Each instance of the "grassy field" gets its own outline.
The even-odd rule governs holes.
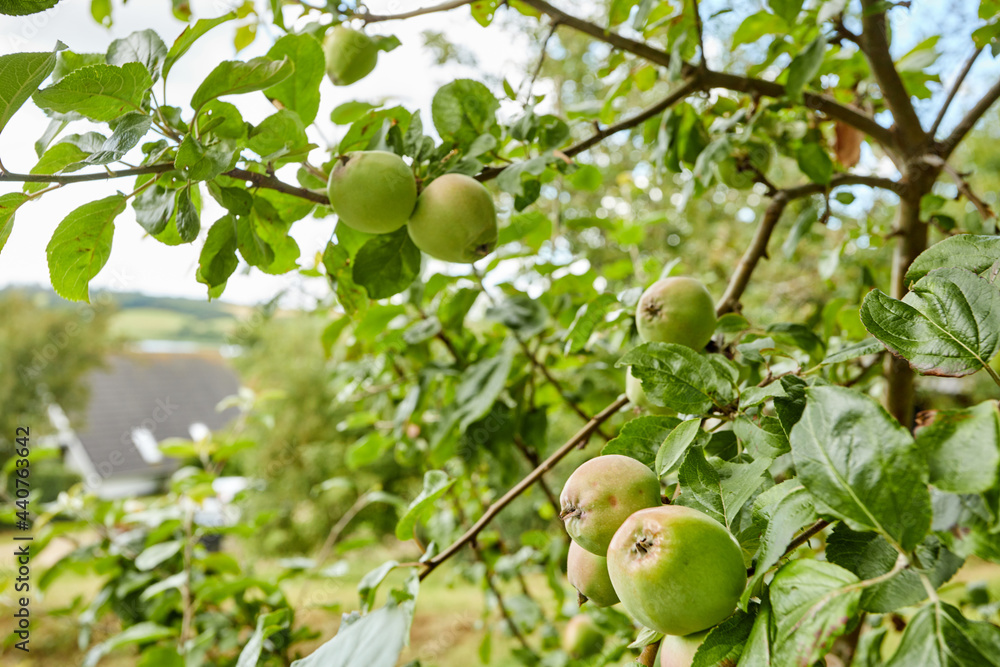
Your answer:
[[[427,667],[470,667],[479,664],[478,649],[483,638],[482,617],[484,598],[479,589],[465,583],[452,585],[453,573],[445,566],[422,586],[411,635],[411,643],[401,664],[419,657]],[[97,579],[65,574],[40,598],[32,597],[31,651],[27,655],[11,647],[12,619],[14,592],[10,587],[9,561],[4,561],[0,570],[0,581],[5,587],[0,593],[0,635],[6,640],[0,648],[0,665],[26,667],[74,666],[82,664],[85,651],[77,646],[76,618],[61,612],[79,596],[88,601],[95,596],[102,582]],[[281,587],[296,610],[297,625],[306,625],[320,634],[316,639],[294,645],[296,650],[305,656],[336,633],[342,613],[358,607],[357,583],[373,565],[393,558],[410,559],[412,554],[384,548],[352,553],[347,560],[348,569],[343,577],[320,579],[302,577],[284,580]],[[519,663],[509,656],[509,640],[505,634],[494,630],[492,667],[516,667]],[[105,657],[98,663],[102,667],[124,667],[137,664],[139,653],[134,650],[119,650]],[[93,643],[99,642],[121,630],[116,621],[105,619],[94,628]],[[265,561],[256,563],[256,575],[276,579],[280,570],[275,563]],[[399,571],[390,575],[380,590],[379,605],[390,587],[401,583],[406,573]],[[540,578],[529,578],[528,585],[541,597],[547,584]],[[0,543],[11,544],[9,535],[0,535]]]
[[[424,667],[474,667],[479,664],[478,650],[484,636],[484,596],[478,588],[457,578],[446,564],[422,585],[411,635],[411,644],[399,664],[418,658]],[[334,634],[340,622],[341,612],[354,609],[358,606],[357,583],[373,565],[390,559],[409,560],[413,555],[397,545],[354,552],[346,559],[347,569],[343,577],[321,579],[301,577],[283,580],[282,588],[296,611],[297,623],[311,628],[320,634],[316,639],[295,645],[295,650],[306,655]],[[51,587],[42,599],[33,598],[31,610],[33,615],[31,653],[27,655],[12,648],[9,639],[0,648],[0,664],[5,666],[38,667],[81,665],[84,653],[77,645],[77,625],[75,617],[59,612],[80,595],[87,601],[96,594],[101,581],[67,574]],[[961,600],[969,582],[986,582],[994,599],[1000,596],[1000,566],[971,559],[941,591],[943,599],[953,602]],[[492,628],[493,657],[490,667],[516,667],[520,663],[510,656],[512,642],[494,612],[486,623]],[[8,637],[13,628],[11,617],[13,597],[10,581],[9,561],[4,561],[0,573],[0,582],[7,588],[0,590],[0,635]],[[100,660],[100,667],[124,667],[136,664],[140,656],[135,650],[120,650]],[[116,621],[105,619],[94,628],[93,642],[101,641],[120,630]],[[544,580],[539,575],[527,577],[527,586],[537,600],[545,600],[549,596]],[[255,564],[256,576],[275,580],[280,570],[274,562],[261,561]],[[380,590],[379,605],[392,585],[401,583],[406,573],[398,571],[390,575]],[[890,635],[885,646],[887,653],[898,645],[899,635]],[[0,534],[0,543],[11,544],[9,536]],[[534,635],[528,641],[537,646],[541,640]]]
[[[237,320],[230,316],[215,317],[208,319],[172,310],[144,307],[121,310],[113,315],[110,325],[110,332],[114,337],[130,340],[169,340],[214,343],[224,343],[237,324]]]

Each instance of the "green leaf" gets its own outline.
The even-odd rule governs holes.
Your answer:
[[[597,191],[603,183],[603,177],[600,170],[595,166],[587,164],[582,164],[569,178],[570,182],[575,189],[591,192]]]
[[[725,376],[703,355],[685,346],[660,343],[645,343],[630,351],[617,362],[616,367],[631,366],[633,375],[641,381],[643,390],[654,404],[673,409],[685,414],[707,414],[715,407],[721,408],[731,403],[735,397],[731,378]]]
[[[191,191],[191,187],[185,187],[177,192],[175,206],[175,221],[176,229],[183,243],[190,243],[196,239],[200,230],[200,218],[199,213],[192,200]]]
[[[423,488],[420,494],[411,502],[406,511],[400,518],[395,531],[396,536],[399,540],[406,541],[412,539],[414,527],[432,509],[434,505],[452,485],[455,480],[450,478],[446,472],[438,470],[430,470],[424,474]]]
[[[254,633],[250,637],[240,653],[235,667],[256,667],[258,663],[266,639],[275,633],[287,627],[291,612],[288,608],[275,611],[258,616]]]
[[[821,34],[814,40],[798,55],[794,57],[787,70],[786,95],[793,101],[801,100],[803,90],[818,74],[822,66],[827,44],[825,37]],[[792,0],[786,4],[793,5],[797,3],[799,7],[795,8],[795,15],[801,7],[801,0]],[[795,19],[787,20],[790,25]],[[828,181],[815,181],[824,183]]]
[[[763,665],[771,665],[771,629],[772,619],[770,601],[765,594],[762,600],[751,631],[736,667],[759,667]]]
[[[38,88],[41,83],[54,69],[57,56],[56,51],[49,53],[17,53],[0,56],[0,133],[15,113]]]
[[[388,575],[399,565],[398,561],[390,560],[367,572],[362,578],[358,584],[358,591],[361,602],[362,611],[366,611],[374,605],[376,593],[378,588]]]
[[[486,133],[496,125],[496,113],[499,108],[499,103],[486,86],[478,81],[466,79],[458,79],[440,88],[435,94],[432,101],[432,118],[434,125],[444,142],[452,142],[462,146],[469,146],[481,135]]]
[[[225,285],[228,279],[238,266],[235,219],[230,215],[226,215],[215,222],[209,230],[206,240],[199,257],[199,266],[196,276],[197,280],[208,286],[210,290],[217,287]]]
[[[175,160],[175,167],[183,172],[186,177],[193,181],[206,181],[212,179],[228,170],[233,165],[233,159],[237,150],[234,142],[227,140],[221,140],[205,145],[191,134],[187,134],[179,146]]]
[[[498,245],[502,245],[516,241],[536,252],[540,249],[542,245],[552,237],[552,222],[548,216],[538,211],[533,211],[512,216],[509,224],[499,230]]]
[[[982,274],[990,269],[1000,258],[1000,236],[961,234],[946,238],[927,249],[916,258],[907,271],[905,279],[908,285],[920,280],[936,269],[943,268],[961,268],[975,273]]]
[[[926,468],[908,431],[900,425],[874,400],[850,389],[838,387],[813,387],[807,390],[808,401],[802,417],[791,431],[792,454],[799,480],[823,505],[819,510],[845,520],[856,529],[878,531],[908,551],[921,542],[930,528],[931,510]]]
[[[60,142],[48,148],[29,173],[46,175],[55,174],[67,169],[72,165],[76,169],[85,164],[84,160],[88,157],[87,153],[71,143]],[[29,183],[24,184],[24,192],[32,193],[42,190],[50,184],[45,183]]]
[[[983,278],[965,269],[943,268],[931,272],[916,282],[902,301],[895,300],[876,289],[865,296],[860,313],[861,319],[867,330],[886,345],[893,353],[908,360],[912,368],[926,374],[959,377],[981,370],[1000,350],[1000,291]]]
[[[208,102],[224,95],[241,94],[263,90],[272,87],[290,77],[294,71],[294,66],[288,57],[276,62],[265,57],[257,57],[246,62],[238,61],[224,61],[213,69],[195,91],[191,101],[191,107],[197,112]]]
[[[657,417],[649,416],[638,419],[671,420],[662,422],[664,427],[671,422],[674,423],[669,432],[664,434],[655,455],[654,470],[658,476],[662,477],[675,469],[678,464],[683,460],[688,450],[701,432],[701,419],[697,418],[678,423],[677,417]],[[634,419],[629,424],[638,420]]]
[[[486,317],[500,322],[509,328],[520,333],[522,337],[530,338],[542,332],[548,324],[548,314],[543,305],[538,301],[523,295],[517,295],[506,299],[486,310]]]
[[[753,515],[754,524],[766,526],[761,537],[760,548],[756,558],[754,574],[749,581],[740,600],[741,606],[745,606],[754,592],[769,570],[779,562],[789,544],[798,532],[816,520],[816,514],[813,499],[809,492],[794,480],[790,480],[761,494],[754,502]],[[774,497],[778,499],[771,504]]]
[[[678,471],[678,479],[681,486],[681,493],[675,503],[701,510],[727,527],[732,526],[743,505],[761,485],[763,473],[771,465],[769,460],[760,460],[745,464],[722,462],[717,469],[706,459],[703,448],[697,447],[689,449]]]
[[[732,39],[732,48],[745,44],[753,43],[765,35],[774,34],[785,34],[788,30],[788,24],[777,15],[766,11],[761,11],[746,17],[735,32]]]
[[[178,553],[183,546],[183,542],[179,540],[173,540],[151,545],[136,556],[134,563],[136,568],[140,571],[149,571],[161,564]]]
[[[674,417],[645,415],[632,419],[624,425],[618,435],[607,443],[602,450],[602,454],[618,454],[632,457],[646,465],[652,467],[657,456],[657,452],[664,440],[681,421]],[[701,420],[692,420],[697,422]]]
[[[930,474],[930,483],[944,491],[963,494],[982,493],[992,488],[997,483],[997,474],[1000,469],[1000,412],[996,401],[986,401],[972,408],[937,411],[933,413],[933,421],[919,428],[916,433],[917,447],[928,463]]]
[[[46,252],[51,282],[57,294],[71,301],[89,301],[88,283],[102,268],[110,256],[115,218],[126,209],[126,199],[121,193],[106,198],[88,203],[74,210],[60,222],[46,248]]]
[[[885,347],[875,338],[866,338],[868,339],[847,345],[839,350],[831,353],[826,356],[821,363],[822,366],[845,362],[865,356],[882,353]]]
[[[389,604],[364,616],[351,615],[345,618],[335,637],[321,646],[309,656],[291,663],[293,667],[395,667],[399,661],[399,657],[408,639],[418,585],[415,577],[411,577],[405,593],[392,598]]]
[[[175,192],[157,184],[147,188],[136,197],[133,203],[136,220],[149,234],[155,236],[163,231],[173,216],[175,196]]]
[[[263,158],[270,158],[303,149],[308,145],[308,141],[304,126],[301,120],[295,112],[283,109],[267,117],[251,131],[248,138],[247,147]]]
[[[84,161],[89,164],[106,164],[120,160],[126,153],[138,144],[148,131],[152,124],[152,119],[146,114],[139,112],[130,112],[115,121],[113,134],[103,143],[100,149],[90,154]]]
[[[780,569],[770,584],[770,599],[775,620],[774,643],[771,667],[799,667],[813,664],[828,652],[836,638],[844,633],[857,611],[861,591],[850,587],[859,581],[851,572],[830,563],[807,559],[791,561]]]
[[[1000,628],[985,621],[971,621],[965,618],[957,608],[945,603],[926,605],[908,623],[899,646],[885,667],[910,667],[917,665],[924,667],[1000,667]]]
[[[0,195],[0,251],[1,253],[12,231],[15,213],[20,206],[29,199],[26,195],[19,193],[9,193]]]
[[[38,107],[59,113],[77,113],[91,120],[102,122],[112,121],[130,111],[143,112],[142,103],[144,95],[153,83],[149,73],[143,65],[129,61],[120,67],[109,65],[92,65],[74,70],[50,86],[35,93],[33,98]]]
[[[126,37],[112,41],[107,51],[106,62],[110,65],[120,66],[130,62],[142,64],[150,74],[154,82],[157,80],[162,63],[167,54],[167,48],[158,35],[151,29],[134,32]]]
[[[736,613],[712,629],[698,648],[691,663],[691,667],[716,667],[720,665],[734,665],[741,654],[754,626],[755,614],[738,611]]]
[[[794,26],[796,23],[796,19],[802,8],[803,4],[803,0],[768,0],[768,4],[773,12],[784,20],[788,26]]]
[[[348,125],[362,118],[367,113],[372,110],[379,108],[379,105],[357,101],[348,101],[337,106],[331,113],[330,119],[334,124],[343,125]]]
[[[565,354],[573,354],[582,351],[598,325],[612,308],[621,304],[615,294],[603,293],[581,306],[566,334],[563,350]]]
[[[405,226],[394,232],[375,236],[366,242],[358,251],[353,265],[352,276],[355,283],[364,287],[372,299],[381,299],[397,294],[407,288],[419,274],[421,262],[421,254],[410,238]]]
[[[926,575],[935,590],[950,580],[962,565],[964,560],[944,548],[936,537],[930,536],[916,550],[919,566],[919,572],[915,565],[878,584],[866,588],[860,599],[860,605],[863,610],[875,613],[886,613],[917,604],[929,596],[921,580],[921,574]],[[896,564],[899,555],[896,549],[882,537],[873,532],[861,533],[853,531],[843,524],[838,524],[828,539],[826,552],[828,560],[852,572],[864,581],[888,574]]]
[[[266,55],[272,60],[279,61],[286,57],[294,64],[294,73],[283,81],[263,91],[268,98],[279,101],[284,107],[297,113],[303,124],[308,125],[314,121],[318,112],[320,100],[319,88],[325,74],[325,59],[323,49],[318,40],[308,33],[286,35],[277,40]]]
[[[833,172],[833,163],[823,146],[817,143],[805,143],[798,151],[796,157],[799,168],[811,181],[824,185],[829,185]]]
[[[215,27],[225,22],[237,18],[237,12],[233,11],[221,16],[210,19],[200,19],[193,24],[186,26],[170,48],[163,62],[162,69],[163,77],[166,78],[169,72],[178,59],[185,54],[198,39]]]
[[[51,8],[55,6],[59,0],[0,0],[0,14],[11,16],[21,16],[39,13]]]
[[[481,0],[471,4],[471,10],[472,16],[481,26],[485,27],[489,26],[493,19],[496,11],[502,0]]]

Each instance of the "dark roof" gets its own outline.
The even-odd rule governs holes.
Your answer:
[[[170,458],[152,466],[142,458],[132,439],[132,430],[144,427],[151,431],[158,442],[171,437],[190,438],[190,425],[201,422],[213,430],[224,427],[238,413],[234,407],[220,413],[215,409],[220,400],[237,392],[240,383],[234,371],[216,354],[136,354],[117,355],[111,358],[104,369],[93,372],[88,379],[91,393],[85,420],[77,434],[91,460],[105,478],[128,474],[167,474],[177,466]]]

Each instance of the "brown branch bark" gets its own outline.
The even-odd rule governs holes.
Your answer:
[[[116,170],[109,170],[79,174],[26,174],[11,172],[0,173],[0,182],[48,183],[67,184],[108,180],[127,177],[168,172],[174,169],[174,163],[161,163],[152,165]],[[262,174],[237,168],[224,173],[230,177],[251,182],[255,186],[278,191],[325,205],[330,205],[326,195],[286,183],[271,174]]]
[[[912,155],[924,149],[927,139],[908,93],[891,58],[889,47],[885,9],[879,9],[877,0],[862,0],[862,22],[863,28],[861,38],[862,50],[867,58],[869,66],[878,84],[888,108],[892,114],[897,134],[900,138],[899,145],[903,152]]]
[[[419,574],[422,581],[441,564],[453,556],[478,535],[501,511],[576,448],[586,443],[598,427],[623,408],[629,402],[623,395],[596,415],[578,432],[523,479],[487,509],[476,523],[464,534],[442,552],[425,563],[425,569]]]
[[[440,4],[397,14],[387,15],[375,15],[365,12],[355,14],[356,17],[362,20],[364,24],[379,22],[407,19],[429,14],[447,11],[471,4],[475,0],[454,0]]]
[[[927,224],[920,219],[920,201],[923,195],[929,192],[941,171],[924,163],[910,167],[904,175],[908,186],[900,199],[895,226],[895,231],[898,236],[892,260],[891,297],[901,300],[909,290],[905,280],[906,271],[919,254],[926,249],[928,237]],[[907,361],[890,354],[885,359],[885,373],[887,384],[885,407],[904,427],[912,428],[914,416],[914,375]]]
[[[527,444],[520,435],[515,434],[513,438],[515,445],[529,463],[536,468],[540,462],[537,450]],[[538,482],[539,486],[545,495],[556,516],[560,515],[561,507],[559,500],[543,477],[539,477]]]
[[[966,77],[983,49],[980,47],[975,50],[958,74],[942,105],[936,118],[928,132],[928,136],[933,140],[950,106]]]
[[[946,160],[962,140],[972,129],[978,121],[1000,97],[1000,80],[998,80],[965,116],[944,141],[941,142],[938,153],[942,158]]]
[[[646,646],[645,646],[637,659],[637,664],[646,667],[653,667],[656,663],[656,657],[661,641],[659,640]]]

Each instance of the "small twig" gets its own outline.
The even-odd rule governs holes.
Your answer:
[[[522,647],[526,651],[537,659],[537,655],[525,638],[510,613],[507,607],[503,597],[496,583],[492,569],[483,555],[477,542],[473,539],[471,546],[476,556],[477,560],[482,563],[485,569],[485,574],[484,578],[488,587],[493,594],[497,602],[497,606],[500,613],[511,633]]]
[[[452,0],[438,5],[431,6],[397,14],[385,15],[376,15],[366,12],[368,11],[356,13],[355,17],[361,20],[366,25],[370,23],[398,20],[403,20],[429,14],[448,11],[467,5],[472,4],[473,0]]]
[[[783,554],[782,557],[786,556],[792,553],[814,536],[829,526],[831,522],[824,520],[819,520],[790,542]]]
[[[636,661],[636,664],[641,665],[644,667],[654,667],[661,640],[658,640],[645,646]]]
[[[925,162],[933,167],[943,170],[954,180],[960,194],[964,196],[970,202],[974,205],[984,220],[990,219],[996,215],[986,202],[982,200],[979,196],[975,194],[965,177],[947,162],[940,157],[935,155],[928,155],[923,158]]]
[[[702,70],[708,70],[707,55],[705,50],[703,34],[703,27],[698,0],[692,0],[693,14],[701,60],[699,66]]]
[[[316,561],[317,565],[322,565],[329,555],[329,553],[336,544],[349,523],[367,506],[368,491],[359,496],[355,502],[342,516],[332,528],[316,557]]]
[[[577,447],[587,442],[597,428],[628,404],[628,399],[622,395],[594,417],[578,432],[504,495],[490,506],[469,530],[439,554],[426,562],[425,568],[420,575],[420,580],[424,579],[440,565],[460,551],[462,547],[475,538],[500,512]]]
[[[953,84],[936,118],[927,134],[933,139],[951,104],[961,86],[978,57],[982,52],[983,48],[979,47],[973,53],[963,66]]]
[[[515,445],[525,458],[532,466],[537,467],[540,461],[537,450],[527,445],[519,434],[515,434],[513,438]],[[540,476],[538,483],[543,492],[546,496],[557,517],[561,511],[561,506],[558,499],[544,478]]]
[[[941,144],[938,152],[945,161],[966,135],[975,125],[978,121],[992,106],[1000,96],[1000,80],[998,80],[969,111]]]
[[[530,100],[533,88],[536,81],[541,72],[546,56],[548,43],[555,34],[559,26],[559,22],[553,20],[546,36],[542,42],[539,57],[530,80],[527,85],[527,95],[525,101],[525,105]],[[519,98],[524,85],[522,81],[522,85],[518,90],[514,98]]]

